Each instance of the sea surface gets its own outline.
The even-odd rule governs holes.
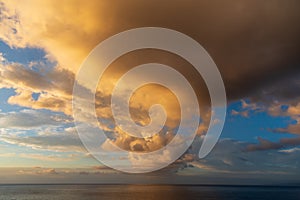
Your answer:
[[[265,187],[259,186],[255,187],[219,186],[210,186],[160,185],[0,185],[0,200],[86,200],[84,199],[93,200],[155,200],[189,200],[193,199],[202,200],[253,200],[300,200],[300,187]]]

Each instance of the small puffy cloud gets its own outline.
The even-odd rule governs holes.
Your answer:
[[[244,117],[247,118],[249,117],[249,111],[248,110],[246,111],[237,111],[233,109],[231,112],[231,115],[235,116],[239,115]]]
[[[294,105],[290,105],[287,110],[286,112],[288,116],[290,116],[294,122],[291,124],[289,124],[287,128],[280,128],[275,130],[275,131],[282,132],[290,133],[295,134],[300,134],[300,102],[297,103],[299,104]]]
[[[55,169],[49,169],[44,171],[41,173],[54,174],[58,174]]]
[[[2,52],[0,52],[0,62],[4,62],[6,60]]]
[[[289,105],[285,104],[281,104],[279,103],[271,105],[269,109],[270,113],[275,116],[287,116],[291,118],[290,123],[287,127],[274,129],[273,131],[276,132],[285,133],[296,134],[300,134],[300,100],[297,102]],[[285,105],[286,109],[281,108]]]
[[[234,116],[238,116],[238,115],[243,117],[248,118],[250,114],[264,111],[265,110],[264,106],[260,105],[254,102],[247,102],[246,100],[242,99],[240,101],[240,106],[237,110],[233,109],[231,112],[231,115]]]
[[[163,147],[167,144],[173,139],[174,135],[174,134],[170,132],[164,133],[160,133],[156,134],[151,137],[147,138],[137,138],[130,136],[122,131],[118,131],[118,133],[120,133],[117,137],[113,142],[116,145],[125,150],[130,151],[142,151],[146,152],[153,151],[157,150]]]

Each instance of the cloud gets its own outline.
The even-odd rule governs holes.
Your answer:
[[[21,64],[15,63],[11,63],[4,65],[0,65],[0,88],[12,88],[16,90],[16,95],[10,97],[8,100],[9,103],[31,108],[38,109],[46,109],[55,111],[59,112],[63,112],[69,115],[71,114],[71,108],[72,90],[74,78],[74,74],[71,72],[61,68],[57,67],[45,73],[37,71],[33,69],[27,67]],[[39,95],[37,99],[32,98],[33,93],[38,93]]]
[[[62,112],[68,115],[71,115],[71,109],[70,102],[62,99],[58,96],[45,93],[40,94],[38,100],[34,100],[32,96],[33,94],[31,91],[18,89],[16,92],[18,93],[14,96],[12,96],[8,99],[8,103],[12,104],[13,105],[18,105],[24,107],[35,109],[45,109],[57,112]]]
[[[263,150],[278,149],[283,148],[283,145],[279,143],[272,142],[268,140],[263,139],[263,138],[260,137],[258,138],[259,144],[251,144],[247,146],[247,151],[259,151]]]
[[[284,138],[280,139],[280,143],[285,144],[283,145],[294,146],[300,145],[300,137],[295,137],[297,138]]]
[[[45,135],[29,136],[19,136],[5,135],[1,136],[0,140],[7,143],[27,147],[38,150],[44,150],[56,152],[70,152],[87,153],[82,145],[80,140],[77,135],[73,134],[68,134],[60,133],[58,134]]]
[[[147,138],[137,138],[130,136],[123,132],[119,130],[117,133],[119,133],[118,137],[112,142],[116,145],[125,150],[130,151],[142,151],[146,152],[153,151],[157,150],[163,147],[167,144],[173,139],[174,135],[172,132],[162,133],[155,134],[154,136]]]
[[[290,153],[297,152],[300,150],[300,148],[296,147],[295,148],[282,150],[280,152]]]
[[[278,102],[271,105],[268,109],[269,113],[274,116],[285,116],[290,117],[290,122],[288,126],[287,127],[279,128],[274,129],[273,132],[285,133],[296,134],[300,134],[300,100],[291,99],[292,102],[291,103],[283,102]]]
[[[208,3],[175,1],[171,4],[154,1],[143,3],[138,1],[124,2],[107,2],[91,1],[82,3],[82,1],[71,2],[67,0],[61,1],[59,7],[52,1],[39,2],[27,0],[22,2],[14,1],[5,1],[1,5],[3,20],[1,24],[4,30],[0,37],[7,43],[15,47],[36,47],[44,49],[58,64],[58,68],[63,69],[71,73],[76,73],[81,63],[95,45],[109,36],[124,30],[135,27],[152,26],[160,26],[175,29],[193,37],[205,47],[215,60],[221,72],[225,82],[228,96],[231,100],[249,95],[261,88],[267,87],[276,81],[280,82],[286,77],[298,73],[296,66],[299,62],[298,56],[299,52],[299,37],[300,29],[297,22],[299,14],[296,9],[298,2],[288,4],[277,2],[270,3],[252,2],[226,3],[226,9],[220,9],[219,3],[213,2]],[[53,88],[52,84],[43,85],[45,81],[39,80],[41,76],[33,73],[34,78],[28,77],[29,92],[33,89],[48,90],[36,101],[32,101],[24,90],[18,90],[17,96],[11,97],[9,103],[32,107],[37,109],[44,108],[56,111],[63,111],[67,114],[71,114],[70,98],[64,96],[63,92],[69,94],[71,84],[57,87],[63,89],[50,92],[48,88]],[[111,70],[110,78],[104,79],[107,85],[113,84],[114,80],[135,63],[142,63],[157,57],[162,62],[173,66],[187,76],[201,94],[201,101],[206,96],[204,87],[199,85],[200,77],[195,75],[194,71],[189,71],[190,67],[187,63],[161,52],[150,52],[150,56],[142,53],[128,58],[124,55],[123,64],[115,64],[115,70]],[[70,76],[62,71],[50,77],[53,83],[66,83]],[[149,8],[155,8],[159,2],[160,8],[156,12],[155,17]],[[104,115],[109,116],[109,112],[106,107],[98,110],[106,110]],[[173,23],[175,19],[185,23]],[[172,108],[173,101],[169,101],[168,105]],[[7,80],[16,78],[11,75]],[[242,115],[247,116],[246,110]],[[58,81],[55,77],[62,77]],[[137,100],[136,107],[140,105]],[[106,98],[101,98],[101,103]],[[142,102],[146,108],[146,102]],[[276,31],[278,36],[273,35]],[[208,10],[215,10],[209,13]],[[36,12],[32,13],[33,8]]]
[[[299,22],[298,1],[286,3],[280,1],[268,2],[255,1],[229,2],[185,2],[179,1],[167,2],[155,1],[105,2],[92,0],[87,2],[64,0],[58,3],[51,0],[41,1],[32,1],[28,0],[20,1],[10,0],[0,4],[1,13],[0,38],[12,47],[22,48],[27,47],[44,49],[48,57],[57,62],[57,66],[46,73],[36,71],[18,63],[11,63],[0,66],[0,82],[1,88],[14,88],[17,94],[10,97],[8,103],[36,109],[46,109],[72,115],[71,102],[72,88],[74,81],[74,77],[81,63],[95,45],[112,35],[131,28],[150,26],[165,27],[180,31],[192,37],[205,47],[216,63],[224,79],[229,100],[232,101],[240,98],[249,97],[252,103],[242,102],[242,111],[236,110],[232,112],[233,116],[239,114],[246,116],[256,108],[251,106],[261,101],[270,113],[290,116],[296,121],[297,105],[294,109],[295,102],[299,101],[299,63],[300,29]],[[118,78],[132,66],[153,60],[158,61],[172,66],[188,78],[194,87],[200,100],[207,106],[209,101],[208,94],[199,77],[187,62],[175,58],[171,55],[157,51],[149,52],[124,55],[122,62],[116,62],[106,74],[108,78],[101,80],[103,91],[97,94],[97,112],[100,117],[111,120],[111,112],[107,109],[110,105],[110,90]],[[198,165],[225,170],[234,168],[235,165],[247,170],[256,160],[250,156],[255,154],[257,150],[275,149],[296,144],[298,139],[283,139],[279,142],[275,143],[259,138],[259,144],[248,144],[253,152],[244,152],[244,157],[226,157],[219,149],[214,155],[215,159],[199,162]],[[15,136],[0,137],[3,141],[33,148],[55,151],[82,151],[80,142],[75,136],[62,134],[61,136],[54,135],[21,137]],[[160,88],[152,89],[145,92],[150,94],[146,99],[142,92],[135,96],[136,100],[132,105],[134,118],[145,125],[149,119],[147,109],[151,103],[158,98],[167,103],[172,115],[172,120],[168,122],[170,126],[176,124],[179,115],[175,109],[176,105],[169,94],[164,100],[158,96],[166,91]],[[158,135],[150,141],[131,137],[114,128],[107,127],[109,131],[120,133],[114,142],[126,150],[149,151],[159,148],[170,140],[170,136]],[[227,141],[222,143],[229,152],[234,154],[241,151],[241,143]],[[277,131],[293,133],[298,133],[298,119],[297,124],[292,124],[286,129],[278,129]],[[36,118],[37,122],[18,122],[15,126],[29,127],[40,124],[42,120]],[[285,115],[279,107],[284,104],[289,104],[290,108]],[[198,131],[200,135],[204,134],[207,127],[201,124]],[[33,99],[32,93],[39,93],[39,98]],[[265,162],[258,155],[257,160]],[[209,117],[205,117],[202,121],[208,121]],[[156,94],[148,93],[155,90]]]
[[[265,87],[260,89],[261,90],[256,90],[251,97],[250,97],[252,101],[257,102],[263,103],[266,105],[271,105],[275,106],[279,104],[294,105],[298,103],[300,99],[299,93],[295,92],[300,89],[300,81],[299,83],[300,76],[299,72],[296,70],[293,74],[286,76],[283,73],[280,80],[276,79],[271,83],[267,84]]]
[[[112,173],[117,174],[122,172],[117,171],[113,169],[103,165],[98,165],[100,166],[93,166],[91,170],[90,171],[95,174],[103,174]]]
[[[22,158],[38,160],[42,161],[55,162],[67,162],[75,160],[79,157],[77,156],[79,155],[71,154],[67,156],[55,155],[57,154],[52,155],[38,154],[22,153],[17,155],[18,156]]]
[[[103,2],[92,1],[84,3],[79,0],[73,1],[65,0],[59,3],[61,6],[57,7],[57,3],[52,1],[39,2],[31,1],[22,2],[22,3],[15,1],[5,1],[1,6],[3,11],[2,18],[2,29],[3,31],[0,37],[6,42],[12,46],[21,47],[31,46],[44,48],[47,52],[65,68],[70,69],[78,68],[82,60],[86,55],[95,45],[99,37],[107,28],[105,27],[107,18],[102,17],[103,13],[106,9],[106,8],[102,6]],[[84,42],[79,38],[87,38]],[[37,10],[33,15],[32,9]],[[98,12],[100,8],[102,12]],[[57,16],[54,20],[53,16]]]
[[[255,101],[251,101],[243,99],[241,99],[240,102],[240,104],[237,109],[232,109],[231,111],[231,115],[234,116],[239,116],[237,115],[247,118],[252,114],[254,114],[260,112],[266,111],[266,107],[265,105]]]
[[[153,1],[144,3],[138,1],[124,2],[103,2],[95,1],[83,2],[79,0],[72,2],[68,0],[60,1],[60,6],[50,0],[39,2],[27,0],[28,1],[6,1],[2,4],[3,16],[3,32],[0,36],[4,41],[13,46],[20,47],[30,46],[43,48],[56,59],[61,67],[76,72],[80,64],[94,46],[109,36],[124,30],[131,28],[149,26],[155,26],[171,28],[192,36],[205,47],[217,63],[224,78],[229,98],[238,98],[254,91],[260,87],[297,72],[298,57],[300,40],[298,36],[300,32],[298,10],[299,2],[295,1],[288,3],[276,1],[271,3],[256,1],[230,2],[222,3],[213,1],[208,3],[174,1],[171,6],[168,2]],[[221,4],[226,4],[226,9],[221,9]],[[156,10],[156,15],[149,11],[153,9]],[[175,19],[182,23],[173,23]],[[158,3],[161,9],[157,9]],[[36,12],[32,13],[33,8]]]
[[[70,119],[62,115],[54,114],[49,115],[48,113],[34,110],[20,110],[22,111],[14,112],[0,113],[0,123],[1,129],[24,129],[43,128],[43,127],[47,128],[51,127],[60,126],[69,122],[70,122]]]
[[[253,151],[245,151],[245,148],[252,144],[244,142],[227,139],[221,139],[214,149],[206,158],[193,161],[189,164],[194,166],[196,171],[202,170],[206,170],[211,173],[218,172],[234,174],[262,174],[266,175],[267,173],[274,174],[297,174],[297,171],[300,166],[297,160],[299,157],[299,153],[290,149],[282,150],[277,150],[274,148],[268,150],[270,151],[256,151],[259,150],[263,150],[262,146]],[[269,147],[273,145],[268,142],[261,139],[261,144]]]
[[[0,62],[4,62],[6,60],[2,52],[0,52]]]
[[[287,3],[277,2],[268,3],[247,1],[236,3],[226,1],[226,9],[220,9],[220,2],[205,3],[201,2],[188,2],[174,1],[171,6],[168,2],[151,1],[146,3],[137,1],[126,2],[107,2],[91,1],[83,3],[79,0],[70,2],[69,0],[60,1],[60,6],[49,0],[42,3],[29,0],[25,1],[5,1],[1,5],[3,19],[1,24],[3,32],[0,36],[5,42],[15,47],[36,47],[44,49],[50,56],[58,62],[58,66],[72,72],[76,73],[81,63],[93,47],[109,36],[129,28],[149,26],[160,26],[177,30],[193,37],[205,47],[215,60],[221,72],[225,82],[228,96],[231,100],[255,93],[258,88],[263,88],[292,74],[298,74],[296,65],[299,64],[299,37],[300,29],[298,24],[299,14],[297,10],[298,2]],[[49,102],[42,104],[35,103],[35,108],[43,107],[57,111],[61,110],[70,114],[69,101],[60,101],[60,93],[53,92],[44,99],[38,100],[42,102],[49,98]],[[172,58],[163,56],[158,56],[163,63],[174,64],[176,69],[190,78],[191,83],[197,83],[202,79],[190,70],[187,64]],[[147,56],[135,56],[126,59],[126,64],[118,65],[117,70],[112,70],[114,75],[126,70],[134,63],[144,62],[152,59],[163,52],[155,52]],[[13,98],[9,102],[29,106],[21,101],[29,102],[21,98]],[[201,97],[205,97],[203,87],[196,84]],[[148,11],[157,7],[158,3],[161,9],[156,9],[156,15]],[[109,84],[118,74],[105,81]],[[64,83],[64,79],[53,81],[57,83]],[[183,23],[173,23],[175,19]],[[52,108],[50,104],[57,105]],[[36,12],[32,13],[33,8]]]
[[[16,153],[2,153],[1,152],[0,157],[5,158],[13,157],[16,156]]]
[[[291,124],[287,126],[289,127],[285,128],[278,128],[274,130],[275,132],[286,133],[296,134],[300,134],[300,126],[299,119],[296,124]]]
[[[292,147],[300,145],[300,137],[290,138],[282,138],[277,142],[272,142],[268,140],[267,140],[260,137],[258,139],[259,143],[257,144],[249,144],[246,148],[247,151],[260,151],[276,149],[281,149],[289,147]]]
[[[239,115],[247,118],[248,116],[249,118],[249,111],[237,111],[233,109],[231,112],[231,115],[235,116]]]
[[[28,169],[20,170],[19,169],[18,174],[25,175],[55,175],[60,174],[55,170],[57,169],[51,168],[30,168]]]
[[[300,102],[299,100],[298,104],[294,105],[290,105],[285,112],[283,112],[285,116],[290,116],[293,121],[292,123],[287,126],[289,127],[283,128],[279,128],[274,130],[274,131],[286,133],[299,134],[300,134]]]
[[[13,64],[6,66],[2,66],[2,71],[1,75],[2,84],[8,87],[16,88],[16,95],[12,96],[8,99],[8,103],[29,107],[33,109],[46,109],[54,111],[62,111],[67,115],[71,114],[71,89],[73,82],[72,80],[74,77],[72,73],[66,70],[59,68],[43,74],[34,70],[18,64]],[[170,141],[173,137],[170,132],[176,127],[179,113],[173,106],[175,105],[167,102],[171,102],[175,99],[161,98],[163,97],[157,98],[162,94],[166,94],[165,90],[160,91],[154,90],[158,94],[154,97],[148,94],[148,99],[152,99],[148,101],[143,100],[143,94],[139,94],[138,99],[134,105],[131,105],[133,117],[138,118],[139,122],[147,121],[148,117],[148,113],[144,110],[149,108],[153,99],[156,99],[168,108],[166,109],[172,113],[168,116],[171,116],[166,125],[172,125],[172,128],[168,128],[169,133],[160,133],[151,138],[145,139],[139,139],[129,136],[117,127],[111,127],[107,126],[106,131],[110,132],[114,132],[117,136],[114,143],[124,149],[134,151],[153,151],[159,149]],[[21,128],[30,128],[50,125],[54,119],[60,118],[59,114],[42,115],[37,111],[31,111],[33,114],[23,112],[6,115],[3,115],[2,123],[3,127],[12,128],[20,127]],[[109,96],[109,94],[100,94],[98,91],[97,95],[99,96],[98,101],[102,104],[96,108],[98,108],[104,104],[104,108],[108,108],[110,106],[103,103]],[[113,120],[111,116],[106,114],[112,111],[107,111],[100,113],[100,117],[109,119],[105,121]],[[64,124],[68,122],[66,117],[65,121],[58,121],[54,125]],[[40,94],[37,99],[33,99],[33,92]],[[85,115],[86,119],[85,120],[89,121],[89,115]],[[33,148],[45,148],[43,147],[36,147],[33,143]],[[144,107],[140,112],[138,108],[141,108]],[[62,114],[61,116],[62,120],[64,118]]]

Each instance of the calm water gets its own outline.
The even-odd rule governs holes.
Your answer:
[[[199,200],[203,199],[212,200],[271,200],[279,199],[288,200],[300,200],[300,188],[276,187],[224,187],[218,186],[214,187],[208,186],[170,186],[166,185],[162,186],[156,185],[152,186],[134,185],[11,185],[9,186],[0,186],[0,200],[82,200],[87,199],[92,200],[96,199],[103,200],[164,200],[195,199]]]

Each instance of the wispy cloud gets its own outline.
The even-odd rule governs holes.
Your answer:
[[[11,135],[1,136],[0,140],[10,144],[13,144],[26,147],[29,147],[33,149],[40,150],[46,150],[54,152],[74,152],[85,153],[84,147],[82,145],[80,140],[77,135],[73,134],[63,133],[59,133],[61,134],[45,135],[29,136]]]
[[[58,126],[60,126],[64,124],[70,123],[71,119],[67,117],[59,114],[54,114],[53,112],[50,116],[49,113],[33,110],[20,110],[22,111],[14,112],[0,113],[0,125],[1,129],[26,129],[43,128],[48,128]]]

